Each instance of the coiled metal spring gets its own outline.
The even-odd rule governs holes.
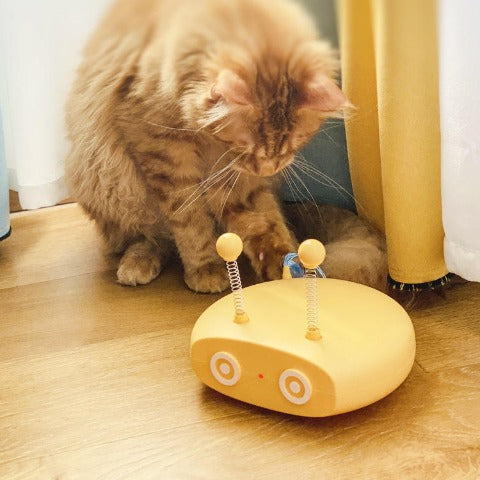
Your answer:
[[[242,287],[240,275],[237,262],[235,261],[226,262],[228,275],[234,299],[234,305],[235,311],[237,315],[241,315],[245,313],[245,306],[242,291]]]
[[[307,329],[310,331],[317,332],[319,331],[318,320],[318,294],[317,290],[316,269],[312,269],[306,268],[304,277],[306,284],[306,295],[307,323]]]

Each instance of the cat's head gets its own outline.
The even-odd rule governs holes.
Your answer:
[[[298,47],[286,59],[272,58],[249,62],[226,61],[211,77],[209,88],[205,95],[199,126],[219,140],[226,143],[232,150],[240,155],[232,168],[259,176],[271,176],[283,169],[293,161],[298,150],[308,142],[327,117],[337,116],[349,103],[335,81],[336,62],[328,46],[322,42],[309,42]]]

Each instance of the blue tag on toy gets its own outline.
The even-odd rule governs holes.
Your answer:
[[[283,268],[283,279],[294,278],[304,278],[305,270],[301,264],[297,253],[289,253],[284,257]],[[317,267],[316,272],[316,276],[319,278],[326,278],[324,271],[319,267]]]

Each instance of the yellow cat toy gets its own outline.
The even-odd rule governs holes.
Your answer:
[[[403,308],[391,298],[376,290],[356,283],[326,278],[316,278],[316,269],[325,259],[325,248],[317,240],[307,240],[301,244],[298,252],[299,258],[305,269],[305,278],[295,278],[266,282],[242,289],[236,260],[243,249],[242,241],[236,234],[226,233],[217,240],[217,251],[226,262],[233,293],[213,303],[197,320],[191,336],[191,358],[193,369],[204,384],[226,395],[264,408],[301,416],[320,417],[343,413],[360,408],[381,399],[397,388],[409,374],[415,357],[415,334],[410,318]]]

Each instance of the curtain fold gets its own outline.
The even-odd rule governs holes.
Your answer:
[[[440,182],[440,147],[436,5],[434,0],[339,0],[343,89],[356,109],[349,115],[346,122],[347,142],[353,187],[359,212],[386,233],[390,276],[399,283],[416,284],[435,281],[447,273],[443,253],[443,236]]]
[[[353,188],[359,215],[364,216],[380,230],[384,231],[383,197],[378,126],[378,122],[375,57],[373,29],[371,18],[370,1],[359,1],[339,2],[340,38],[342,66],[342,83],[343,89],[355,107],[347,116],[345,126],[347,137],[348,154]]]
[[[68,196],[63,179],[64,161],[68,148],[65,136],[64,117],[64,103],[73,78],[73,73],[79,61],[81,49],[88,35],[111,0],[84,0],[80,2],[67,2],[63,0],[46,0],[39,2],[28,0],[0,0],[0,103],[3,122],[5,148],[10,188],[18,191],[22,208],[29,209],[52,205]]]
[[[480,31],[478,27],[480,16],[480,2],[467,0],[440,0],[439,7],[440,97],[442,141],[442,182],[443,216],[445,232],[445,258],[449,270],[468,280],[480,281],[480,96],[479,92],[480,76],[480,57],[478,53],[480,42]]]

